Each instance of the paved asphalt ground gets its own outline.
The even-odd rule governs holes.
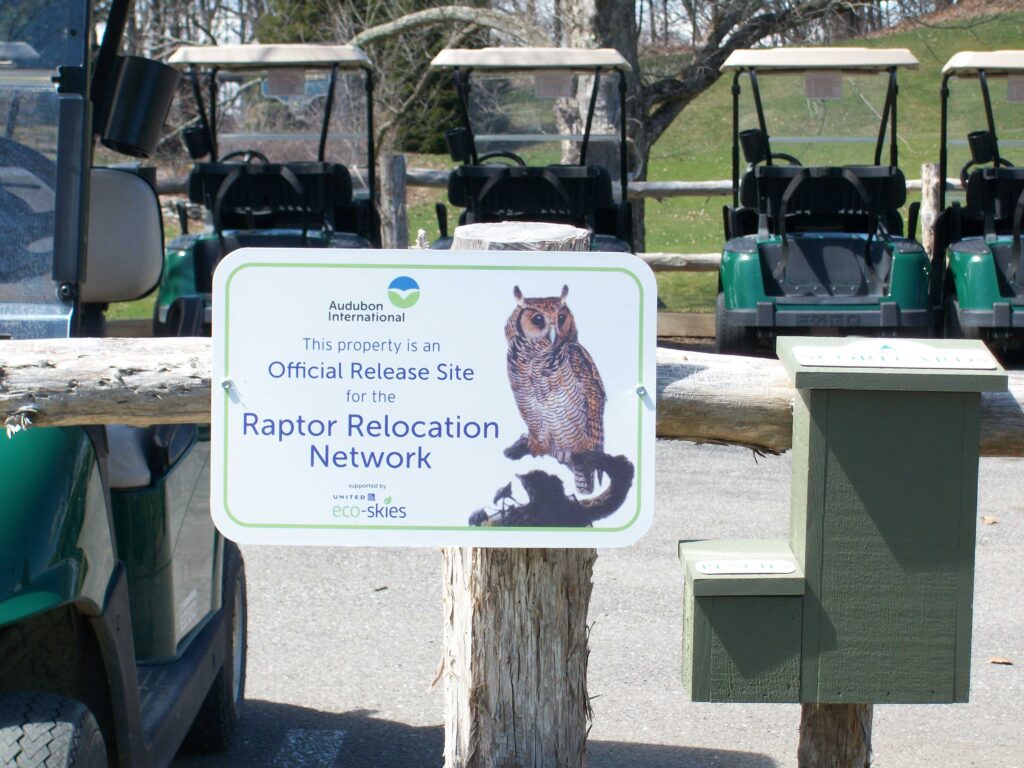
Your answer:
[[[442,628],[440,555],[436,549],[317,549],[246,546],[250,609],[248,699],[237,744],[228,755],[176,759],[174,768],[254,767],[260,768],[437,768],[443,764],[443,703],[440,688],[430,688],[440,654]],[[749,450],[659,441],[656,522],[648,536],[631,549],[600,551],[594,579],[589,689],[594,699],[588,763],[591,768],[710,768],[782,768],[796,765],[799,706],[690,704],[681,687],[682,578],[675,547],[680,538],[781,537],[787,536],[790,457],[755,458]],[[1020,768],[1024,762],[1024,461],[984,458],[981,473],[970,703],[965,705],[879,706],[874,709],[874,765],[878,768],[934,768],[938,766]],[[989,663],[992,656],[1013,660],[1013,666]],[[981,516],[998,518],[993,525],[981,521]]]

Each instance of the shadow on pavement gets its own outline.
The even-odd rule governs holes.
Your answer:
[[[305,707],[260,700],[247,700],[240,729],[232,749],[225,753],[206,755],[178,755],[171,768],[222,768],[242,766],[249,768],[440,768],[443,764],[444,733],[441,725],[419,727],[375,717],[372,710],[354,710],[343,713],[331,713]],[[776,768],[774,761],[761,754],[695,748],[593,740],[588,746],[588,765],[592,768],[699,768],[725,766],[732,768]]]

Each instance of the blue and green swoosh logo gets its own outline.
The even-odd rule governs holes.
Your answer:
[[[402,309],[407,309],[416,304],[420,297],[420,288],[417,282],[409,276],[400,276],[391,281],[388,287],[388,297],[391,303],[396,307]]]

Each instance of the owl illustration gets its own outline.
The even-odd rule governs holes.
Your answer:
[[[548,455],[573,470],[577,492],[584,494],[593,493],[595,469],[584,461],[573,463],[573,455],[588,452],[603,452],[605,391],[601,377],[591,356],[579,342],[574,316],[566,303],[569,287],[564,285],[559,297],[525,298],[517,285],[514,289],[516,305],[506,324],[508,377],[519,411],[527,426],[528,433],[504,452],[509,458]]]

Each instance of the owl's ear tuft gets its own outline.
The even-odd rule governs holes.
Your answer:
[[[513,292],[517,305],[522,306],[524,302],[523,301],[523,295],[518,285],[514,287]]]
[[[560,301],[564,306],[569,290],[567,285],[563,285],[563,287],[560,296]]]

